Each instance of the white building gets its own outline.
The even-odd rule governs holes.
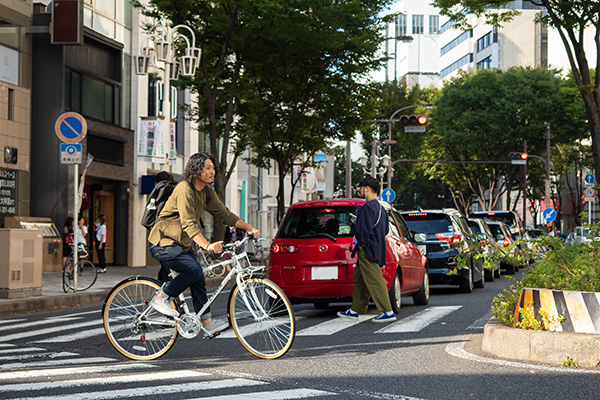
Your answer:
[[[393,23],[388,24],[385,34],[387,38],[384,45],[385,54],[390,58],[385,65],[384,80],[405,80],[410,87],[418,83],[422,88],[436,85],[439,79],[439,22],[440,18],[438,9],[429,2],[418,0],[400,0],[395,3],[388,12],[388,14],[399,13]]]

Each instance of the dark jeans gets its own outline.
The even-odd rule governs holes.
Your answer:
[[[177,245],[161,247],[150,244],[149,249],[151,255],[155,259],[163,266],[180,273],[162,289],[169,297],[176,297],[189,287],[191,291],[194,308],[197,313],[207,301],[208,301],[203,270],[196,258],[192,249],[185,251],[182,247]],[[209,307],[201,317],[203,320],[211,317],[210,309]]]
[[[106,268],[105,249],[106,243],[104,243],[101,249],[99,248],[100,242],[96,241],[95,246],[99,262],[98,264],[98,268],[104,269]]]

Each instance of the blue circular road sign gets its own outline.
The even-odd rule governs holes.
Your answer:
[[[557,216],[555,209],[551,208],[547,208],[543,211],[542,215],[544,219],[548,222],[551,222],[555,220]]]
[[[588,184],[593,184],[595,182],[595,178],[593,174],[587,174],[584,179],[585,183]]]
[[[66,112],[59,116],[55,124],[55,132],[60,140],[66,143],[78,143],[84,138],[87,132],[87,123],[84,117],[77,113],[73,112]]]
[[[388,188],[384,190],[383,191],[381,196],[383,200],[389,203],[393,202],[396,196],[394,189]]]

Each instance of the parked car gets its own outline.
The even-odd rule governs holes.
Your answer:
[[[268,277],[279,285],[293,303],[312,303],[317,307],[326,307],[332,302],[342,302],[351,301],[353,290],[353,278],[357,260],[351,256],[351,246],[353,241],[357,211],[364,201],[360,199],[336,199],[301,202],[290,206],[271,245],[269,261]],[[423,237],[414,238],[399,215],[388,203],[381,202],[387,214],[386,220],[389,225],[389,233],[386,237],[386,252],[387,264],[381,269],[387,285],[394,312],[398,313],[401,306],[401,296],[412,295],[415,305],[427,305],[429,298],[429,277],[427,269],[427,260],[416,241]]]
[[[518,251],[515,247],[510,245],[514,242],[512,236],[512,235],[507,225],[502,222],[498,221],[486,221],[489,227],[497,242],[500,251],[506,252],[510,255],[515,256],[517,251]],[[511,263],[505,261],[501,261],[499,266],[507,272],[505,273],[512,275],[519,271],[519,267]]]
[[[477,212],[470,214],[470,218],[482,218],[487,221],[497,221],[502,222],[507,225],[512,236],[513,240],[527,239],[528,237],[527,233],[523,226],[522,222],[519,216],[516,212],[512,211],[484,211],[482,212]]]
[[[457,209],[446,208],[441,210],[409,211],[401,213],[412,235],[425,234],[426,240],[419,245],[424,245],[429,267],[430,284],[442,284],[459,285],[461,292],[470,293],[474,287],[483,288],[485,284],[483,262],[472,255],[468,258],[467,267],[456,271],[457,263],[455,256],[467,250],[474,237],[465,217]]]
[[[577,245],[584,244],[593,240],[600,240],[600,238],[597,233],[593,232],[589,229],[582,226],[576,226],[573,232],[573,236],[571,240],[573,245]]]
[[[487,257],[494,256],[494,254],[497,250],[496,246],[497,242],[488,225],[487,222],[479,218],[470,218],[467,219],[469,226],[480,242],[480,243],[484,245],[484,259]],[[496,278],[500,278],[500,262],[496,260],[492,261],[493,267],[484,269],[485,281],[492,281]]]

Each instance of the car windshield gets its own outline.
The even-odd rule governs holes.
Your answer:
[[[402,215],[406,223],[413,235],[417,233],[422,233],[431,234],[451,232],[454,230],[451,222],[447,216],[443,214],[425,213],[408,213]]]
[[[468,224],[471,228],[474,234],[478,234],[485,233],[481,231],[480,227],[477,222],[473,221],[468,221]]]
[[[497,221],[505,223],[508,226],[515,226],[514,214],[510,213],[495,213],[484,214],[482,215],[480,214],[476,216],[481,216],[485,219],[483,220],[493,221]]]
[[[500,235],[503,237],[506,237],[506,235],[504,231],[502,229],[501,225],[492,223],[488,223],[488,225],[492,233],[497,236]]]
[[[282,225],[277,234],[277,238],[294,239],[305,239],[321,237],[331,237],[335,238],[344,237],[350,237],[354,236],[355,224],[355,218],[357,214],[358,206],[326,206],[322,207],[310,207],[294,208],[290,209],[284,220]]]

